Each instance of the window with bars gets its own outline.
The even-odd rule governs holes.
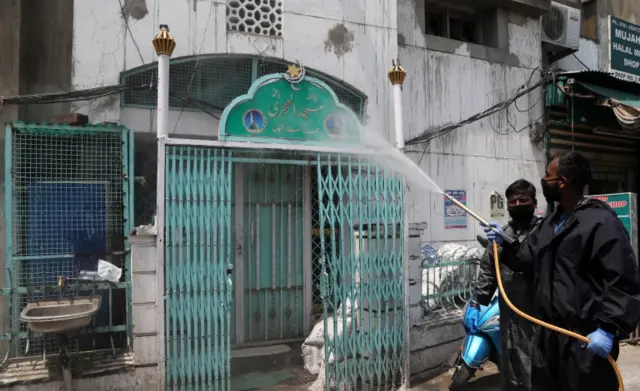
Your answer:
[[[258,78],[269,74],[286,72],[289,63],[280,60],[234,56],[192,56],[172,60],[170,70],[170,109],[204,109],[216,112],[220,112],[236,97],[247,93],[252,83]],[[335,92],[340,102],[350,108],[361,118],[363,113],[364,96],[352,88],[319,72],[306,68],[306,74],[323,81]],[[123,92],[121,102],[122,106],[129,107],[154,108],[157,102],[157,89],[135,89]],[[137,86],[157,83],[157,63],[132,69],[122,73],[121,82],[126,85]]]

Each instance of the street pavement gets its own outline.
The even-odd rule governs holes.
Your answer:
[[[640,346],[625,345],[621,347],[621,352],[618,363],[624,379],[625,391],[640,391],[640,372],[638,369],[640,366]],[[496,369],[492,364],[488,364],[469,384],[459,391],[500,391],[499,382],[499,375]],[[438,377],[413,388],[412,390],[429,391],[448,391],[448,386],[450,382],[451,372],[450,371]]]

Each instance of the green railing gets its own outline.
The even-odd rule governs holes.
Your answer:
[[[10,298],[7,316],[9,327],[0,337],[10,341],[10,357],[57,353],[60,344],[55,335],[31,333],[25,323],[20,321],[20,312],[27,303],[84,296],[102,296],[101,305],[91,325],[81,330],[72,338],[67,338],[68,350],[89,350],[126,347],[130,344],[130,272],[127,239],[132,228],[133,154],[132,132],[118,126],[73,126],[15,123],[6,127],[5,140],[4,222],[5,238],[5,286],[1,292]],[[81,272],[95,272],[99,258],[124,270],[120,281],[113,283],[100,281]]]

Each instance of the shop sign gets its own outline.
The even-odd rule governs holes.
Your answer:
[[[636,195],[633,193],[616,193],[618,194],[590,195],[588,197],[600,200],[607,203],[611,207],[626,229],[631,239],[634,249],[637,249],[637,217],[635,207],[636,209]]]
[[[633,24],[609,15],[609,72],[615,76],[624,80],[635,82],[640,82],[640,25]]]
[[[332,144],[359,143],[361,126],[357,116],[347,107],[340,103],[333,90],[320,80],[305,76],[304,68],[292,64],[287,72],[264,76],[255,81],[247,94],[236,98],[225,109],[220,120],[219,135],[221,140],[277,142],[278,143]]]

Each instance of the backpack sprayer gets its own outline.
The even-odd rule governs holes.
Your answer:
[[[495,241],[492,243],[493,249],[493,259],[496,272],[496,277],[500,294],[510,309],[523,318],[538,325],[568,336],[588,344],[591,341],[586,337],[576,333],[545,322],[529,315],[520,310],[511,302],[504,289],[500,268],[497,243]],[[462,209],[473,218],[479,222],[483,226],[491,230],[502,237],[504,241],[511,245],[517,244],[512,238],[506,236],[499,230],[492,226],[484,219],[470,210],[467,206],[445,192],[441,193],[450,201]],[[616,362],[609,354],[608,359],[616,375],[619,386],[619,391],[624,391],[623,379]]]

